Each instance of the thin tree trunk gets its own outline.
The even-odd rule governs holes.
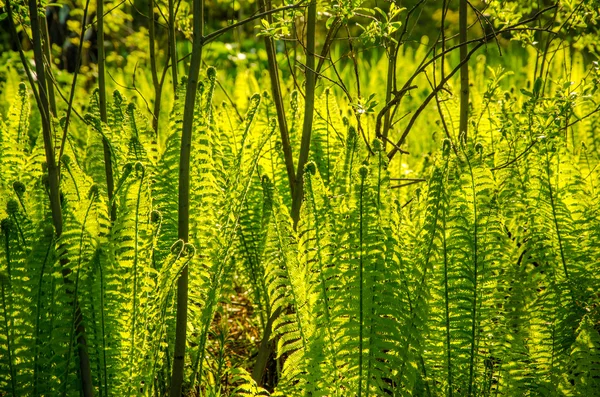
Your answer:
[[[396,55],[396,45],[400,44],[395,44],[392,43],[389,49],[388,62],[387,80],[386,89],[386,95],[385,104],[389,103],[392,99],[392,92],[395,85]],[[391,109],[385,113],[382,135],[383,139],[383,146],[385,151],[391,123]]]
[[[152,127],[156,137],[158,135],[158,128],[162,94],[162,85],[158,77],[155,46],[155,31],[154,8],[154,0],[149,0],[149,37],[149,50],[151,69],[152,80],[154,91],[154,102],[152,120]]]
[[[307,34],[305,74],[306,78],[305,97],[305,109],[300,151],[295,181],[295,185],[291,213],[295,229],[299,219],[301,205],[303,198],[303,178],[304,166],[307,161],[310,147],[313,118],[316,76],[315,71],[315,44],[316,22],[316,1],[312,1],[308,7],[307,14]]]
[[[175,15],[174,0],[168,0],[168,13],[169,27],[168,25],[169,33],[168,37],[170,52],[171,62],[171,66],[173,85],[173,90],[175,99],[177,99],[177,87],[178,83],[177,62],[176,40],[175,33]]]
[[[463,63],[460,69],[460,114],[459,129],[460,133],[464,133],[466,139],[468,131],[469,82],[468,67],[468,62],[463,62],[467,59],[468,47],[466,43],[467,39],[467,0],[460,0],[459,9],[459,39],[461,44],[460,51],[460,59]]]
[[[191,60],[187,83],[183,119],[179,171],[178,234],[178,238],[188,243],[189,237],[190,175],[190,159],[192,139],[192,128],[194,116],[194,108],[197,91],[200,66],[202,59],[204,20],[204,0],[193,0],[193,44]],[[189,270],[187,264],[182,271],[177,286],[176,334],[170,393],[170,397],[180,397],[184,374],[186,343],[187,313],[188,303],[188,284]]]
[[[104,39],[104,32],[103,19],[104,9],[103,4],[104,0],[98,0],[97,11],[97,32],[98,54],[98,71],[99,105],[101,120],[105,125],[108,121],[107,116],[106,83],[105,78],[105,62]],[[103,136],[103,146],[106,178],[107,186],[108,200],[111,204],[110,213],[111,221],[116,221],[116,205],[113,201],[114,189],[114,181],[112,165],[112,158],[108,141]]]
[[[285,163],[287,171],[291,197],[293,197],[295,174],[293,160],[293,156],[285,114],[280,82],[278,72],[278,68],[274,43],[270,36],[264,36],[264,40],[267,53],[269,73],[273,99],[276,109],[284,156]],[[258,3],[262,13],[271,10],[271,0],[259,0]],[[272,23],[272,17],[270,13],[266,18],[269,23]]]
[[[57,118],[57,108],[55,96],[54,86],[51,79],[51,72],[52,62],[51,51],[47,26],[47,22],[45,17],[39,17],[40,21],[41,33],[43,40],[43,46],[44,54],[46,59],[45,68],[46,72],[47,90],[48,94],[49,106],[53,116]]]
[[[263,378],[269,359],[275,353],[275,345],[274,341],[271,341],[272,328],[274,321],[281,315],[281,308],[278,308],[269,318],[265,327],[263,338],[262,338],[257,357],[252,373],[252,377],[258,385],[263,385]]]
[[[58,171],[54,153],[50,116],[49,100],[47,94],[46,75],[43,60],[44,57],[41,40],[41,33],[38,16],[38,9],[36,0],[29,0],[29,9],[31,21],[32,39],[40,102],[38,104],[42,118],[42,131],[44,142],[46,159],[49,178],[50,198],[53,221],[56,231],[57,236],[61,236],[63,223],[62,216],[62,211],[60,203],[58,177]]]

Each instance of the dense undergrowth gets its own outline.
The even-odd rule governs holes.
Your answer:
[[[296,231],[289,215],[291,201],[273,102],[263,90],[265,77],[242,71],[231,84],[232,101],[220,102],[215,69],[204,70],[194,114],[189,243],[177,239],[177,196],[180,135],[184,95],[180,95],[155,135],[135,92],[129,100],[121,90],[112,94],[108,123],[100,123],[97,93],[92,93],[82,118],[74,118],[60,164],[64,232],[58,240],[53,233],[39,117],[15,67],[5,66],[0,98],[0,216],[1,220],[0,269],[0,395],[79,395],[76,317],[82,316],[96,394],[103,396],[164,395],[169,388],[175,321],[175,282],[184,265],[190,266],[188,337],[184,385],[190,395],[431,396],[595,396],[600,388],[600,195],[600,116],[597,111],[598,68],[585,66],[578,52],[557,53],[548,79],[531,80],[533,75],[487,65],[484,55],[474,62],[469,138],[458,135],[458,99],[443,91],[440,109],[451,133],[446,138],[435,105],[428,108],[408,139],[408,152],[389,161],[382,142],[374,138],[375,114],[363,115],[364,137],[358,132],[350,105],[336,87],[323,82],[317,98],[310,158],[305,175],[305,197]],[[250,376],[264,329],[272,325],[276,357],[264,390]],[[108,140],[115,177],[116,222],[111,222],[103,162],[103,136]],[[287,120],[294,149],[299,147],[303,96],[289,92]],[[368,92],[376,92],[384,68],[373,64]],[[427,93],[415,89],[402,111],[411,111]],[[408,49],[401,61],[415,62]],[[427,80],[421,75],[415,83],[427,87]],[[59,132],[62,120],[53,120]]]

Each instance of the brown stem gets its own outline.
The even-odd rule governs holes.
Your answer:
[[[316,22],[316,1],[312,1],[308,6],[307,19],[307,36],[305,77],[306,75],[305,102],[305,109],[300,151],[297,169],[291,215],[294,225],[295,229],[299,219],[301,205],[303,197],[303,176],[304,166],[308,158],[311,138],[314,107],[316,75],[315,72],[315,44]]]
[[[97,34],[98,56],[98,72],[99,104],[100,116],[102,123],[107,124],[108,121],[107,116],[106,83],[105,78],[105,60],[104,37],[104,0],[98,0],[97,9]],[[111,150],[107,138],[103,135],[103,146],[106,180],[107,184],[108,202],[112,204],[110,210],[111,221],[116,221],[116,205],[113,201],[114,189],[114,178],[113,174]]]
[[[384,134],[381,133],[382,124],[382,120],[384,117],[388,118],[390,114],[390,109],[400,102],[406,93],[411,90],[418,87],[414,85],[404,88],[397,92],[390,92],[390,96],[394,93],[394,98],[385,100],[387,102],[378,114],[376,121],[375,132],[376,130],[376,136],[384,141],[384,143],[388,141],[388,136],[385,132],[385,123],[384,126]],[[401,149],[397,149],[405,153]]]
[[[38,9],[36,0],[28,0],[31,23],[32,39],[40,102],[37,105],[41,107],[40,112],[42,116],[42,130],[44,142],[46,159],[48,169],[51,205],[53,220],[57,236],[62,235],[62,211],[60,203],[58,179],[58,171],[54,151],[50,118],[50,114],[49,101],[47,93],[46,75],[43,61],[44,57],[41,40],[41,28],[38,17]]]
[[[289,5],[271,9],[267,11],[255,14],[249,17],[224,27],[220,29],[210,33],[204,36],[203,43],[207,44],[211,42],[217,38],[230,30],[246,24],[251,21],[265,17],[272,14],[302,7],[302,4],[307,0],[301,0],[294,4]]]
[[[271,85],[273,100],[275,104],[282,145],[284,155],[284,159],[287,173],[290,191],[290,196],[293,197],[295,179],[292,148],[290,142],[289,133],[285,116],[285,110],[282,96],[275,50],[273,39],[269,36],[265,34],[264,41],[267,53],[269,74]],[[263,12],[271,10],[271,0],[259,0],[258,5]],[[272,16],[270,14],[266,16],[268,22],[272,24]]]
[[[478,49],[486,43],[480,42],[469,52],[464,60],[454,69],[446,76],[439,83],[423,102],[415,112],[410,120],[401,137],[392,150],[388,154],[388,158],[391,160],[405,141],[409,133],[420,114],[430,102],[444,86],[451,77],[456,73],[457,73],[464,63],[466,63],[470,58],[476,51]]]
[[[46,18],[40,16],[39,19],[40,23],[43,46],[44,55],[46,61],[44,62],[46,73],[46,78],[48,82],[47,88],[50,110],[53,116],[57,118],[57,108],[54,87],[50,80],[52,80],[51,75],[52,72],[51,69],[52,62],[47,23]]]
[[[158,136],[158,128],[162,94],[162,86],[158,76],[155,46],[155,30],[154,7],[154,0],[149,0],[149,36],[148,34],[149,42],[149,52],[151,68],[151,74],[154,91],[154,103],[152,115],[152,128],[156,136]]]
[[[468,130],[469,83],[467,55],[468,51],[467,40],[467,0],[460,0],[459,7],[459,39],[461,44],[460,51],[461,68],[460,69],[460,112],[459,129],[460,133],[464,133],[466,138]]]
[[[439,98],[439,91],[437,91],[435,96],[436,106],[439,114],[443,129],[447,138],[452,144],[452,138],[446,121],[441,107],[441,102]],[[443,53],[446,47],[445,32],[445,20],[448,8],[446,0],[444,0],[443,3],[441,23],[440,32],[441,30],[441,49]],[[443,80],[445,73],[445,58],[441,56],[440,61],[440,75]],[[433,84],[430,85],[433,90],[437,86],[436,75],[436,64],[434,61],[433,66]],[[459,155],[455,145],[451,144],[451,146],[458,159]],[[449,365],[448,369],[449,373],[449,381],[451,384],[451,371]]]
[[[176,100],[177,98],[177,87],[178,83],[177,62],[176,40],[175,33],[175,17],[174,0],[168,0],[168,25],[169,33],[168,38],[170,51],[171,61],[171,66],[173,85],[173,91]]]
[[[430,95],[424,101],[414,114],[409,123],[395,147],[387,154],[390,161],[398,151],[398,149],[404,142],[407,136],[419,115],[430,101],[434,98],[437,93],[446,83],[475,52],[479,48],[498,35],[506,32],[524,30],[537,30],[534,28],[519,28],[523,25],[536,20],[544,13],[557,7],[556,4],[539,11],[531,17],[526,19],[493,33],[471,40],[465,41],[464,44],[469,44],[474,43],[476,44],[467,55],[451,73],[443,78],[440,83]],[[429,61],[424,60],[413,74],[405,83],[403,89],[409,87],[418,74],[422,72],[431,64],[439,58],[444,56],[456,49],[461,47],[460,44],[449,48],[432,57]],[[434,47],[425,55],[429,56]]]
[[[268,320],[265,329],[263,337],[259,349],[257,358],[252,373],[252,377],[258,385],[262,385],[262,381],[265,369],[268,363],[270,357],[274,351],[275,347],[273,341],[270,340],[271,338],[273,322],[280,316],[282,308],[278,307]]]
[[[341,25],[341,17],[337,17],[332,23],[328,31],[324,42],[316,69],[317,76],[319,75],[323,65],[328,56],[329,51],[332,43]]]
[[[388,66],[386,86],[386,98],[385,100],[386,104],[389,104],[392,98],[392,93],[394,85],[394,81],[396,65],[396,59],[394,55],[396,52],[395,47],[397,46],[393,43],[390,50],[388,54]],[[386,147],[387,138],[389,133],[391,122],[391,115],[389,111],[390,107],[388,107],[384,117],[382,137],[383,137],[384,151]]]

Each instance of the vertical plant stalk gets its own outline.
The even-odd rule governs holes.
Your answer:
[[[17,396],[16,389],[17,391],[16,380],[16,373],[13,360],[12,353],[11,338],[10,331],[12,327],[9,320],[10,316],[8,312],[6,299],[5,282],[4,277],[0,275],[0,280],[2,299],[2,305],[4,313],[5,321],[5,326],[7,342],[6,343],[8,354],[9,371],[10,375],[11,383],[11,387],[13,395]]]
[[[57,238],[62,235],[63,227],[62,209],[60,203],[58,169],[55,158],[49,112],[49,104],[46,92],[46,84],[40,26],[38,17],[38,9],[36,0],[29,0],[28,4],[30,16],[34,54],[36,69],[38,89],[36,89],[32,74],[19,42],[12,15],[11,2],[7,0],[5,4],[12,38],[17,43],[19,54],[35,97],[41,117],[42,125],[42,131],[48,174],[49,196],[53,224]],[[84,324],[82,320],[83,318],[78,300],[75,296],[73,301],[75,316],[75,324],[77,332],[77,340],[79,360],[79,371],[81,382],[81,390],[84,397],[91,397],[94,393]],[[69,259],[61,258],[63,280],[65,284],[71,283],[67,276],[72,272],[65,266]]]
[[[41,303],[43,282],[46,266],[48,264],[51,251],[55,243],[54,237],[52,238],[48,246],[44,260],[41,268],[38,285],[37,294],[36,318],[36,322],[34,334],[35,345],[34,350],[34,359],[33,382],[33,395],[39,395],[38,391],[39,369],[39,357],[40,335],[40,325],[42,302]]]
[[[364,334],[363,325],[364,318],[363,305],[364,307],[363,290],[364,269],[363,256],[363,203],[365,183],[368,171],[365,165],[359,171],[361,179],[359,202],[359,239],[360,243],[359,248],[359,353],[358,361],[359,363],[358,367],[359,372],[358,397],[362,397],[363,371],[363,332]]]
[[[445,309],[446,346],[447,352],[447,363],[448,389],[447,394],[449,397],[453,397],[453,381],[451,357],[451,344],[450,321],[449,296],[448,266],[448,255],[446,231],[446,208],[443,208],[441,216],[442,218],[442,239],[444,263],[444,287]],[[446,203],[441,203],[445,207]]]
[[[467,12],[468,0],[460,0],[459,7],[459,39],[461,44],[460,51],[460,59],[461,63],[460,72],[460,114],[459,129],[460,133],[464,133],[466,139],[468,132],[468,116],[469,94],[469,87],[468,62],[466,61],[468,57],[467,34]]]
[[[14,330],[12,322],[12,314],[6,298],[7,292],[10,294],[10,290],[6,291],[5,285],[10,285],[10,269],[11,265],[10,250],[10,235],[11,231],[10,224],[3,224],[3,231],[5,235],[5,248],[7,264],[7,275],[0,274],[0,284],[1,290],[2,308],[4,313],[6,340],[7,355],[10,378],[11,389],[14,396],[17,396],[16,373],[14,364],[12,343],[11,330]]]
[[[299,220],[300,210],[303,197],[303,177],[304,167],[307,161],[310,147],[314,109],[316,76],[315,69],[315,44],[316,22],[316,1],[311,1],[308,7],[307,14],[307,34],[305,74],[306,78],[305,95],[305,109],[301,144],[293,194],[292,209],[291,214],[295,230]]]
[[[40,20],[41,32],[43,40],[43,46],[44,54],[46,59],[45,66],[47,83],[47,89],[50,109],[54,117],[57,117],[57,108],[55,96],[54,86],[52,83],[52,74],[51,70],[52,64],[51,50],[50,46],[47,23],[46,18],[40,16],[39,19]]]
[[[324,41],[321,52],[315,72],[318,77],[326,60],[328,60],[329,55],[329,51],[335,37],[341,26],[341,17],[337,16],[331,24]]]
[[[49,102],[47,94],[46,86],[45,70],[43,61],[44,57],[41,40],[41,30],[38,17],[38,9],[36,0],[28,0],[31,24],[33,46],[38,87],[40,103],[39,102],[43,131],[42,131],[45,149],[46,160],[48,171],[52,217],[57,236],[61,236],[63,223],[62,216],[62,211],[60,203],[58,179],[58,171],[53,149],[51,125],[50,123]]]
[[[282,96],[277,64],[275,48],[273,39],[269,36],[265,34],[264,39],[267,54],[268,64],[273,100],[275,104],[286,168],[290,189],[290,195],[294,198],[295,174],[293,160],[293,156],[285,114],[285,110]],[[259,6],[262,12],[267,12],[271,10],[271,0],[258,0]],[[272,24],[272,15],[268,14],[266,18],[269,23]]]
[[[66,113],[65,120],[58,159],[60,161],[64,152],[64,148],[66,143],[69,124],[70,124],[70,118],[72,113],[76,84],[80,66],[81,66],[83,45],[79,45],[77,52],[76,66],[71,85],[71,89]],[[79,43],[83,43],[86,27],[86,23],[88,16],[88,12],[90,0],[86,0],[81,25],[81,30],[79,38]],[[59,181],[61,177],[59,168]]]
[[[281,90],[275,48],[273,40],[270,36],[264,35],[264,42],[267,53],[268,66],[273,100],[275,104],[286,169],[288,177],[290,192],[290,197],[294,198],[295,180],[295,174],[293,160],[293,156],[285,114],[285,110]],[[269,359],[273,354],[275,347],[274,343],[270,341],[273,323],[280,314],[281,309],[277,309],[270,317],[265,325],[264,334],[259,349],[256,361],[252,373],[253,379],[261,386],[263,377]],[[270,0],[258,0],[258,4],[261,12],[268,12],[272,8]],[[272,17],[270,13],[265,17],[269,23],[272,24]]]
[[[169,31],[168,38],[169,51],[171,59],[171,68],[173,84],[173,91],[175,99],[177,99],[177,87],[178,83],[177,62],[176,40],[175,33],[175,13],[174,0],[168,0],[168,27]]]
[[[548,183],[548,191],[550,199],[550,203],[552,210],[553,220],[558,240],[561,259],[566,280],[569,280],[569,274],[567,266],[565,254],[564,245],[558,221],[557,211],[556,204],[556,198],[552,188],[552,183],[550,169],[551,164],[549,154],[547,149],[545,154],[546,158],[546,171]]]
[[[100,117],[103,124],[107,124],[107,108],[106,91],[105,68],[104,33],[103,19],[104,9],[103,4],[105,0],[98,0],[97,9],[97,28],[98,62],[99,107],[100,111]],[[114,181],[112,163],[111,149],[108,140],[103,135],[103,145],[105,169],[108,198],[108,202],[111,203],[110,214],[111,221],[116,221],[116,204],[113,200],[114,190]]]
[[[478,276],[478,252],[479,248],[478,243],[478,222],[477,193],[474,172],[469,158],[467,156],[467,164],[469,168],[471,180],[471,186],[473,197],[473,292],[472,315],[470,356],[469,373],[469,383],[467,396],[470,397],[474,395],[474,381],[475,351],[477,324],[477,312]]]
[[[401,43],[394,43],[393,40],[388,52],[388,67],[387,74],[386,91],[386,95],[385,104],[390,103],[392,99],[392,92],[396,84],[396,77],[395,73],[396,69],[396,63],[397,47]],[[385,150],[389,133],[391,125],[391,119],[392,113],[390,108],[385,114],[383,126],[382,136],[383,146]]]
[[[149,51],[152,81],[154,90],[154,102],[152,118],[152,128],[156,136],[158,136],[158,129],[161,101],[162,84],[159,80],[158,76],[155,47],[155,31],[154,8],[154,0],[149,0],[149,16],[148,36],[149,42]]]
[[[204,0],[193,0],[193,42],[191,62],[188,75],[184,108],[181,142],[179,171],[178,232],[178,238],[187,243],[189,239],[190,175],[190,161],[192,138],[192,128],[194,117],[194,110],[198,84],[199,72],[202,59],[204,21]],[[184,374],[186,343],[187,313],[188,303],[188,285],[189,271],[187,263],[182,270],[177,283],[177,300],[176,329],[173,366],[172,371],[170,397],[180,397]]]
[[[253,366],[252,377],[258,385],[262,386],[263,384],[262,379],[270,357],[275,349],[275,343],[271,340],[272,328],[274,322],[280,315],[282,310],[279,306],[268,319],[265,328],[254,367]]]
[[[12,39],[17,46],[20,58],[35,98],[40,114],[43,129],[42,133],[44,141],[48,172],[49,198],[50,198],[53,223],[57,235],[62,234],[62,213],[59,200],[58,181],[52,178],[52,171],[57,169],[52,146],[48,147],[52,142],[48,111],[48,102],[45,89],[45,77],[42,64],[43,54],[39,40],[39,24],[37,18],[32,24],[34,51],[36,58],[40,56],[40,62],[36,62],[37,83],[39,88],[39,93],[36,87],[36,82],[30,69],[30,64],[24,54],[13,19],[11,1],[7,0],[5,6],[8,18],[9,28]],[[36,2],[29,0],[29,6],[35,8],[29,14],[37,16],[38,11]],[[38,29],[37,33],[33,27],[34,23]],[[36,36],[39,41],[34,41]],[[40,69],[42,72],[40,76]]]
[[[136,323],[138,312],[138,276],[140,240],[140,233],[139,229],[140,221],[140,207],[142,191],[144,184],[145,170],[141,163],[136,163],[136,171],[141,173],[137,195],[135,214],[134,241],[133,281],[132,306],[133,313],[132,313],[131,336],[130,356],[129,359],[130,372],[129,377],[132,381],[129,386],[128,393],[129,395],[131,392],[131,388],[133,384],[135,365],[134,356],[135,358],[136,330]]]
[[[445,21],[448,9],[447,1],[443,0],[441,22],[440,28],[441,46],[440,67],[440,75],[441,80],[444,80],[445,72],[445,64],[446,44],[445,25]],[[436,106],[439,114],[443,129],[447,138],[452,143],[452,139],[441,105],[441,101],[439,97],[439,90],[435,96]],[[433,87],[437,87],[436,74],[436,64],[434,61],[433,66],[434,70],[433,77]],[[453,150],[457,158],[460,158],[456,146],[451,144]],[[436,55],[434,51],[434,58]]]
[[[73,307],[72,314],[73,321],[69,333],[69,346],[65,366],[67,368],[62,386],[63,387],[62,396],[66,397],[69,391],[68,386],[68,378],[69,376],[68,369],[70,365],[71,355],[74,339],[79,333],[79,325],[82,324],[83,317],[78,304]],[[83,259],[84,252],[83,248],[85,235],[85,229],[88,217],[95,200],[95,195],[91,195],[89,204],[84,216],[83,221],[80,227],[78,257],[75,268],[76,270],[73,294],[75,301],[78,301],[79,285],[81,270],[81,266]],[[73,273],[73,270],[69,269],[67,274]],[[91,395],[93,395],[93,387],[90,391]],[[65,274],[65,270],[63,270],[63,275]],[[71,280],[68,281],[73,284]]]

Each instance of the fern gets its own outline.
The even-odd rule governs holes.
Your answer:
[[[389,165],[383,142],[374,139],[369,146],[348,117],[354,110],[334,89],[325,87],[317,99],[311,153],[303,174],[305,195],[296,230],[289,216],[291,196],[272,102],[267,94],[247,95],[263,86],[248,69],[237,74],[232,104],[220,105],[216,69],[209,68],[199,84],[192,134],[189,242],[178,240],[178,180],[184,85],[180,85],[168,120],[162,118],[158,136],[149,128],[144,107],[114,91],[107,123],[100,123],[96,92],[90,96],[83,120],[73,118],[59,164],[64,233],[57,239],[52,228],[43,142],[38,138],[39,114],[31,111],[26,85],[15,85],[16,73],[10,71],[0,103],[13,102],[0,124],[0,395],[79,396],[78,361],[87,353],[97,396],[167,395],[175,337],[175,283],[184,267],[190,270],[187,354],[185,358],[185,392],[192,395],[289,396],[596,396],[600,371],[598,244],[600,237],[598,145],[595,83],[583,83],[580,96],[565,79],[560,61],[574,63],[569,80],[584,81],[588,76],[579,58],[557,54],[548,66],[554,81],[531,80],[533,91],[504,92],[504,87],[524,83],[524,75],[487,67],[484,56],[474,62],[470,138],[456,137],[457,107],[450,80],[439,93],[441,110],[427,108],[407,143],[412,153]],[[269,334],[259,346],[274,345],[275,355],[263,380],[249,376],[260,336]],[[291,91],[287,116],[293,148],[300,144],[301,94]],[[103,148],[107,143],[116,181],[113,202],[107,202]],[[401,103],[409,112],[424,94],[414,90]],[[359,121],[367,137],[376,118],[366,113]],[[434,125],[443,116],[450,133],[449,139],[439,140],[442,124]],[[376,90],[381,81],[375,75],[363,89]],[[52,120],[58,143],[64,120]],[[398,57],[413,62],[414,52],[408,49]],[[243,301],[244,310],[231,309],[238,299]],[[112,221],[109,212],[114,203],[118,215]],[[344,79],[354,71],[340,68]],[[413,83],[428,84],[422,75]]]

